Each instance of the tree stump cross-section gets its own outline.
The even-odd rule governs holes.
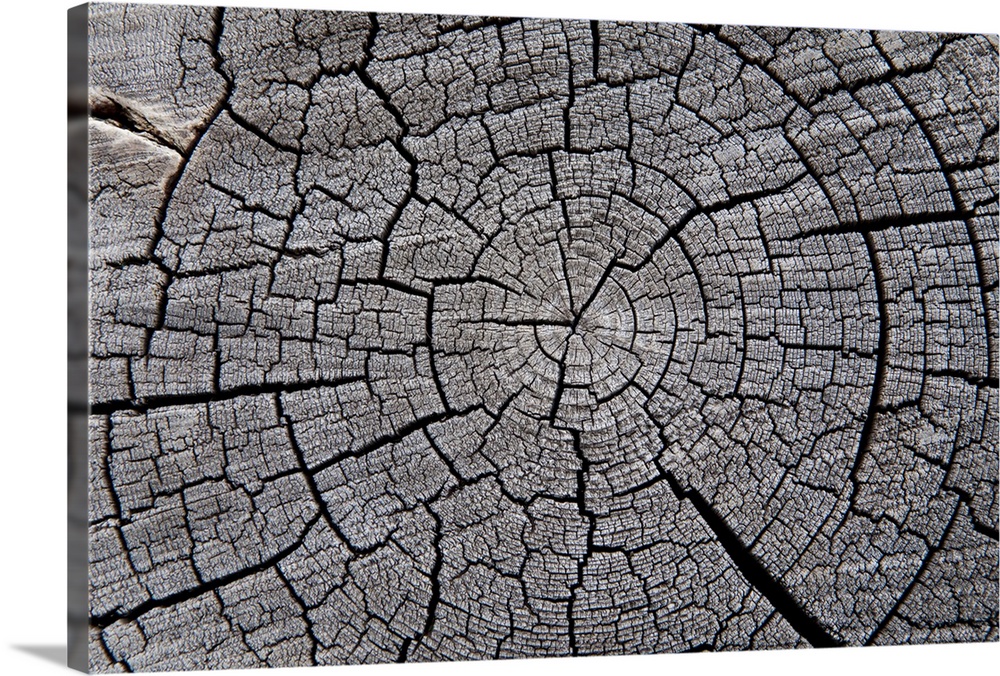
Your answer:
[[[997,240],[997,36],[107,4],[89,8],[89,341],[89,667],[102,672],[997,640]]]

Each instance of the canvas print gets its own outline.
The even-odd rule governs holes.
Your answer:
[[[74,546],[86,560],[76,608],[85,647],[75,667],[106,672],[991,641],[998,639],[998,239],[998,36],[981,35],[95,3],[85,7],[85,100],[88,305],[85,503]]]

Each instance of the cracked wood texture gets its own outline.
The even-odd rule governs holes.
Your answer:
[[[89,9],[90,167],[89,668],[98,672],[997,640],[997,326],[997,38],[993,36],[98,4]]]

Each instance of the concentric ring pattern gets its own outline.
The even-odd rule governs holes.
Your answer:
[[[997,640],[997,42],[985,36],[109,5],[91,9],[91,362],[90,545],[91,668],[106,671]]]

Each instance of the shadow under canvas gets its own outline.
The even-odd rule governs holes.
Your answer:
[[[43,644],[39,645],[15,645],[11,647],[46,661],[58,664],[62,666],[66,666],[66,659],[67,647],[63,644]]]

